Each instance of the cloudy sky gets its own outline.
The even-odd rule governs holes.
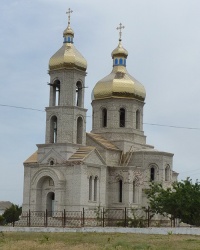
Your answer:
[[[88,110],[87,125],[87,131],[91,131],[91,92],[96,82],[111,72],[112,66],[111,53],[118,43],[118,33],[116,28],[121,21],[124,26],[123,35],[123,45],[129,52],[127,63],[127,70],[145,86],[147,94],[144,112],[144,129],[148,144],[154,145],[156,149],[174,153],[174,170],[180,173],[179,180],[184,179],[189,175],[193,180],[200,179],[200,30],[200,0],[103,0],[99,1],[85,0],[1,0],[0,31],[0,82],[1,86],[0,97],[0,136],[1,140],[0,149],[0,200],[9,200],[21,206],[23,194],[23,162],[37,149],[35,144],[44,143],[45,135],[45,107],[48,106],[49,90],[47,83],[49,79],[47,72],[49,59],[62,45],[62,33],[67,25],[67,17],[66,12],[69,7],[74,10],[71,20],[71,26],[75,33],[75,46],[84,56],[87,60],[88,64],[86,83],[86,99],[85,106]],[[36,109],[41,111],[8,107],[4,105]],[[168,125],[164,126],[151,125],[149,124]]]

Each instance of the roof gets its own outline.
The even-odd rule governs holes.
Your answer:
[[[113,144],[102,136],[98,134],[91,133],[87,133],[87,135],[95,141],[102,146],[107,149],[116,150],[121,150],[118,148]]]
[[[31,155],[24,163],[37,163],[37,151]]]
[[[70,161],[83,161],[91,152],[95,150],[95,147],[87,146],[83,146],[85,147],[81,147],[67,160]]]

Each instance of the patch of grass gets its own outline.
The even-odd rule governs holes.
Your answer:
[[[59,250],[63,249],[72,250],[175,250],[199,250],[200,236],[178,235],[171,234],[169,240],[169,235],[151,235],[135,234],[105,233],[37,233],[32,233],[20,232],[16,233],[10,232],[1,233],[0,231],[0,249],[7,250]]]

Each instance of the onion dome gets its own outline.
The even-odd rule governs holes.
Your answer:
[[[69,14],[68,21],[68,25],[66,29],[64,30],[63,35],[64,39],[63,46],[50,58],[49,63],[49,70],[61,69],[66,68],[77,68],[86,71],[87,67],[87,61],[75,47],[73,43],[74,33],[74,32],[70,26],[70,13],[72,13],[72,12],[69,8],[69,12],[66,13]]]
[[[111,55],[113,60],[113,69],[111,73],[96,83],[92,93],[92,100],[104,99],[111,98],[130,98],[137,99],[141,101],[144,101],[146,96],[146,92],[144,86],[132,76],[129,74],[126,68],[126,61],[128,54],[127,50],[123,48],[121,41],[121,30],[124,26],[123,27],[120,23],[120,36],[119,43],[116,49],[114,49]]]

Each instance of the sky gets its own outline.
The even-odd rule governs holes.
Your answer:
[[[99,1],[89,0],[1,0],[0,31],[0,141],[0,201],[10,201],[21,206],[23,199],[23,163],[31,154],[37,150],[36,144],[45,143],[45,109],[49,102],[49,86],[48,63],[50,58],[62,45],[63,39],[62,34],[67,25],[67,17],[66,12],[70,7],[73,11],[71,18],[71,26],[75,33],[74,44],[86,59],[88,64],[86,82],[86,91],[85,106],[88,110],[87,117],[87,131],[91,130],[92,121],[91,98],[92,89],[98,81],[111,72],[112,68],[111,51],[117,47],[119,34],[116,29],[120,22],[125,26],[122,35],[122,44],[128,51],[127,68],[128,72],[143,84],[147,93],[144,110],[144,132],[147,137],[147,143],[162,151],[174,153],[173,167],[175,171],[179,173],[179,181],[191,176],[194,182],[200,178],[200,83],[200,25],[200,0],[103,0]],[[9,106],[23,107],[32,109],[13,108]]]

